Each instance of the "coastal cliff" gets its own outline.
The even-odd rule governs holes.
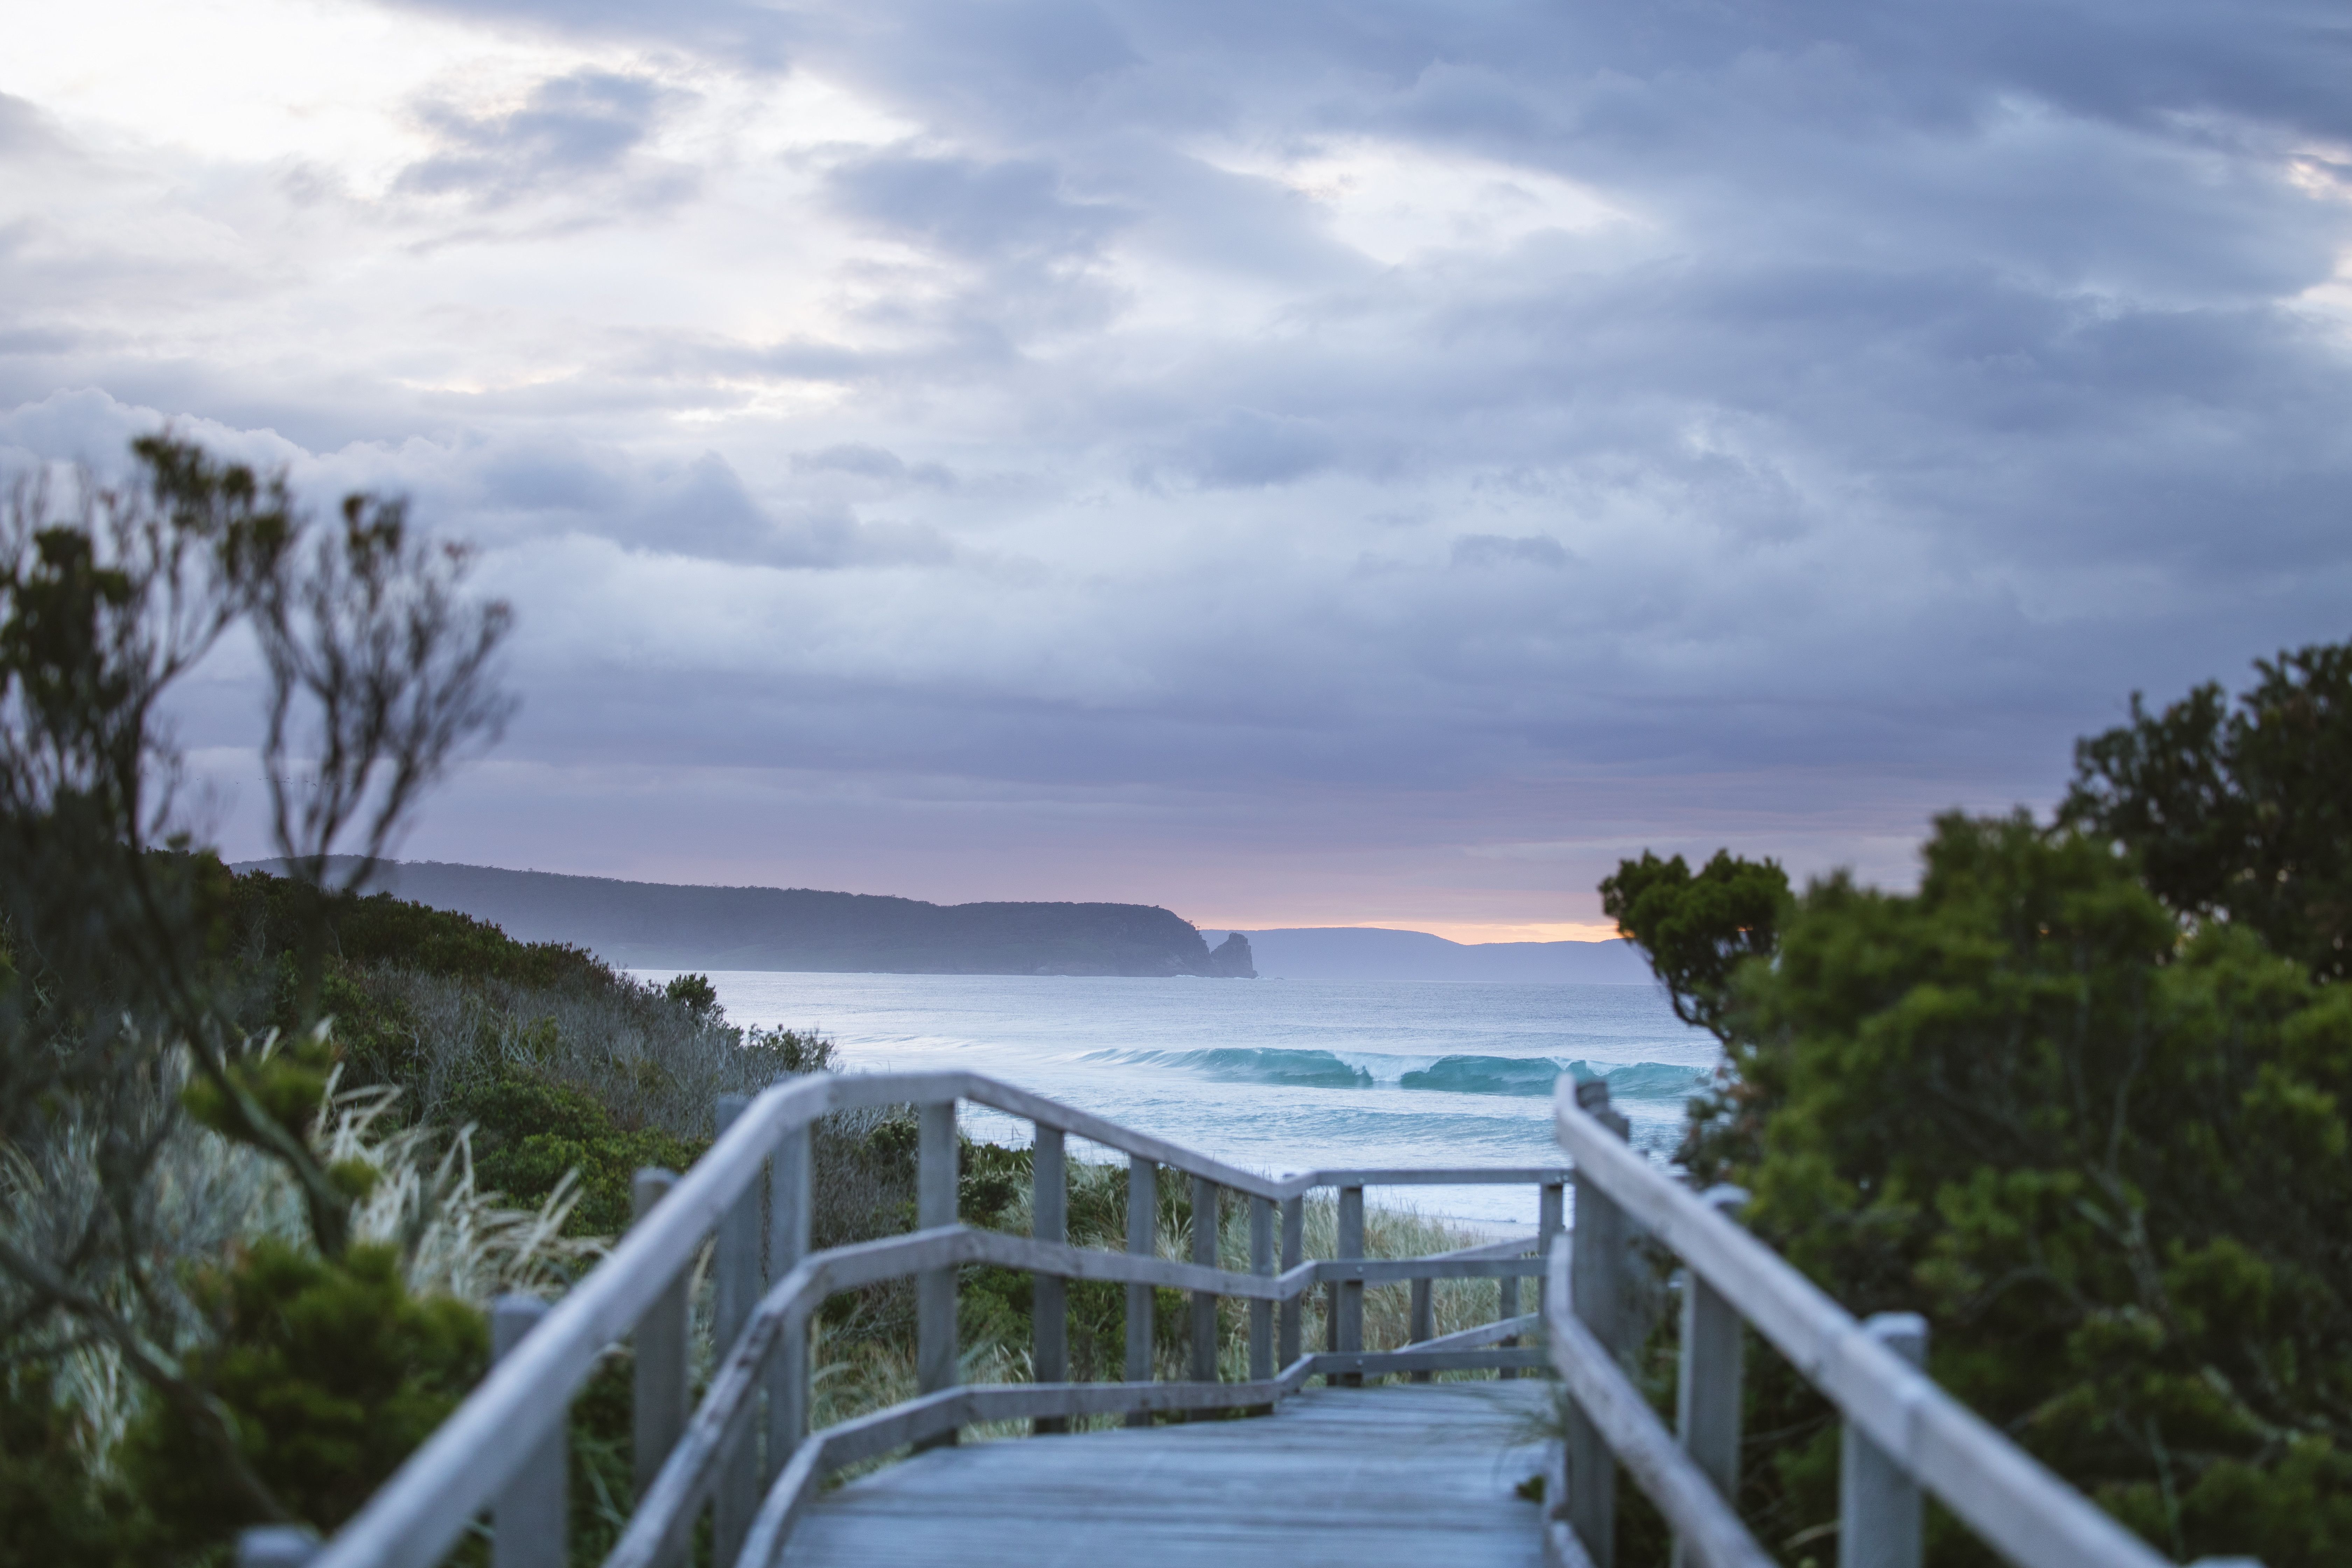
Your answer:
[[[1247,939],[1232,936],[1213,953],[1196,928],[1164,908],[1115,903],[986,902],[943,906],[911,899],[798,889],[670,885],[431,862],[386,865],[373,887],[407,900],[489,921],[520,941],[570,942],[623,968],[726,969],[848,973],[1255,977]],[[239,868],[275,870],[273,864],[252,863]]]

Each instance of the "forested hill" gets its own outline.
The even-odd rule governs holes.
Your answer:
[[[945,906],[903,898],[801,889],[672,885],[419,861],[390,866],[375,886],[407,900],[488,921],[519,941],[575,943],[619,967],[932,973],[1035,973],[1077,975],[1253,975],[1245,941],[1213,952],[1194,927],[1163,908],[1123,904],[992,902]],[[271,863],[252,862],[238,869],[276,869]]]

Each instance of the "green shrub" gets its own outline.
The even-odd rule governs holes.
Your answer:
[[[92,1471],[74,1432],[68,1412],[56,1402],[46,1370],[27,1368],[0,1388],[0,1568],[52,1568],[68,1563],[82,1568],[126,1568],[149,1560],[149,1521],[137,1501],[113,1476]]]
[[[683,1172],[708,1146],[708,1141],[689,1141],[658,1129],[623,1130],[605,1108],[579,1089],[529,1074],[511,1071],[488,1079],[456,1096],[449,1108],[456,1118],[475,1123],[473,1141],[477,1183],[520,1206],[541,1203],[570,1169],[581,1172],[581,1196],[565,1227],[573,1235],[616,1236],[630,1224],[634,1172],[650,1166]]]
[[[1737,1089],[1704,1105],[1685,1155],[1702,1180],[1736,1180],[1755,1193],[1748,1223],[1852,1311],[1923,1311],[1932,1322],[1930,1369],[1940,1383],[2160,1548],[2179,1557],[2259,1552],[2273,1568],[2337,1563],[2352,1542],[2352,1274],[2342,1239],[2352,1231],[2352,994],[2273,953],[2252,929],[2214,921],[2189,933],[2109,845],[2020,816],[1939,818],[1916,895],[1869,891],[1840,875],[1812,885],[1787,914],[1774,956],[1740,964],[1719,1000]],[[1752,1384],[1757,1465],[1747,1501],[1766,1539],[1787,1542],[1835,1515],[1836,1435],[1831,1411],[1769,1356]],[[1948,1529],[1933,1544],[1938,1563],[1990,1563],[1984,1549]]]
[[[402,1284],[397,1253],[388,1246],[358,1244],[332,1261],[276,1238],[262,1238],[228,1266],[200,1270],[190,1292],[212,1323],[213,1340],[186,1357],[186,1374],[229,1414],[244,1461],[286,1508],[323,1531],[349,1518],[460,1401],[487,1366],[487,1323],[481,1310],[448,1298],[417,1300]],[[256,1520],[218,1476],[215,1461],[170,1412],[152,1403],[135,1422],[122,1449],[125,1472],[169,1541],[184,1548],[218,1542]]]

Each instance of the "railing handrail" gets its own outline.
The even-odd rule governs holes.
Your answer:
[[[1563,1077],[1554,1095],[1559,1141],[1577,1163],[1580,1183],[1589,1183],[1634,1219],[1727,1302],[1900,1468],[2003,1556],[2024,1568],[2166,1568],[2164,1558],[1870,1334],[1860,1321],[1767,1246],[1637,1153],[1577,1101],[1575,1084]]]
[[[326,1544],[312,1568],[431,1568],[551,1432],[607,1346],[628,1335],[730,1212],[752,1191],[765,1163],[782,1140],[840,1110],[970,1100],[1267,1201],[1286,1204],[1314,1189],[1399,1184],[1514,1184],[1565,1182],[1567,1167],[1313,1170],[1269,1179],[1013,1086],[966,1071],[810,1075],[780,1081],[754,1097],[661,1201],[650,1222],[635,1226],[491,1372],[411,1458]],[[1030,1271],[1055,1276],[1066,1253],[1121,1261],[1115,1271],[1066,1277],[1126,1279],[1269,1300],[1290,1300],[1313,1283],[1517,1274],[1506,1259],[1465,1258],[1416,1273],[1397,1271],[1433,1260],[1311,1260],[1279,1276],[1245,1274],[947,1226],[810,1257],[779,1288],[827,1258],[875,1248],[999,1249]],[[948,1242],[947,1232],[990,1240]]]
[[[1292,1300],[1316,1284],[1355,1278],[1344,1261],[1318,1260],[1271,1277],[1039,1240],[958,1224],[829,1249],[806,1258],[765,1294],[716,1373],[686,1435],[677,1444],[607,1563],[607,1568],[641,1568],[664,1557],[713,1485],[720,1454],[757,1391],[757,1371],[772,1340],[796,1331],[824,1299],[839,1291],[938,1268],[985,1264],[1063,1279],[1138,1283],[1264,1300]],[[1439,1256],[1395,1262],[1414,1271],[1405,1278],[1462,1278],[1541,1277],[1542,1259]],[[1388,1364],[1401,1371],[1415,1370],[1415,1352],[1431,1365],[1476,1346],[1465,1335],[1398,1352],[1365,1352],[1344,1358],[1324,1353],[1320,1359],[1344,1371]],[[1495,1245],[1534,1250],[1533,1239]],[[1301,1358],[1312,1373],[1317,1356]]]
[[[1569,1247],[1556,1245],[1549,1260],[1552,1285],[1544,1316],[1552,1360],[1574,1398],[1654,1502],[1696,1568],[1772,1568],[1772,1559],[1754,1542],[1729,1501],[1717,1493],[1707,1477],[1672,1436],[1611,1355],[1571,1310]]]

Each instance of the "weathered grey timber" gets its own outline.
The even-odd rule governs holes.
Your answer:
[[[707,1521],[739,1568],[769,1568],[817,1551],[794,1526],[828,1516],[823,1483],[845,1467],[915,1448],[908,1466],[844,1489],[837,1501],[913,1487],[919,1502],[894,1511],[936,1523],[938,1535],[903,1559],[865,1550],[859,1562],[993,1556],[989,1522],[1014,1506],[1014,1470],[1034,1470],[1036,1496],[1069,1491],[1078,1514],[1126,1519],[1119,1568],[1145,1538],[1167,1540],[1168,1562],[1261,1557],[1379,1563],[1404,1541],[1416,1562],[1545,1561],[1563,1568],[1614,1568],[1612,1473],[1619,1465],[1659,1505],[1690,1568],[1759,1568],[1763,1560],[1726,1502],[1737,1463],[1740,1323],[1754,1327],[1839,1407],[1851,1435],[1841,1541],[1862,1544],[1849,1564],[1893,1568],[1916,1560],[1919,1492],[1931,1493],[2021,1568],[2147,1568],[2161,1561],[1937,1388],[1903,1356],[1905,1325],[1861,1325],[1725,1215],[1721,1194],[1697,1196],[1626,1147],[1602,1084],[1562,1085],[1554,1121],[1577,1166],[1411,1172],[1345,1170],[1271,1178],[1238,1170],[973,1074],[924,1073],[792,1079],[720,1112],[720,1137],[685,1176],[640,1173],[636,1226],[525,1335],[511,1325],[486,1380],[315,1559],[318,1568],[432,1568],[486,1510],[508,1528],[499,1560],[563,1560],[563,1512],[553,1468],[567,1405],[615,1341],[635,1341],[638,1500],[606,1568],[670,1568]],[[1060,1281],[1101,1279],[1129,1286],[1129,1374],[1120,1382],[958,1385],[956,1271],[975,1263],[1029,1272],[1039,1281],[1036,1371],[1066,1376]],[[915,1232],[811,1253],[807,1148],[812,1121],[839,1109],[912,1103],[919,1126]],[[808,1328],[831,1295],[910,1275],[917,1281],[919,1395],[811,1433]],[[1429,1258],[1362,1258],[1364,1187],[1433,1183],[1537,1185],[1538,1232]],[[1549,1363],[1571,1394],[1565,1443],[1507,1450],[1504,1471],[1541,1461],[1551,1505],[1492,1508],[1527,1472],[1472,1484],[1462,1456],[1477,1444],[1446,1411],[1544,1405],[1550,1387],[1520,1382],[1328,1388],[1300,1405],[1306,1385],[1416,1373],[1536,1370]],[[964,1099],[1032,1119],[1037,1129],[1035,1233],[1024,1237],[959,1223],[956,1114]],[[1620,1359],[1656,1316],[1627,1260],[1637,1240],[1673,1252],[1686,1268],[1685,1398],[1672,1436],[1628,1380]],[[1413,1343],[1382,1350],[1363,1344],[1365,1289],[1444,1279],[1496,1279],[1503,1321],[1441,1337],[1417,1300]],[[1193,1292],[1196,1330],[1224,1297],[1251,1302],[1248,1380],[1223,1382],[1213,1339],[1194,1339],[1191,1380],[1155,1382],[1150,1313],[1155,1287]],[[1123,1152],[1131,1162],[1129,1251],[1093,1250],[1066,1242],[1064,1141],[1074,1134]],[[1189,1261],[1159,1256],[1161,1168],[1192,1177],[1200,1219],[1230,1190],[1251,1203],[1248,1271],[1220,1267],[1212,1225],[1196,1227]],[[711,1376],[688,1415],[687,1280],[713,1241]],[[1022,1423],[1048,1435],[1076,1418],[1124,1418],[1129,1429],[957,1448],[966,1427]],[[1339,1258],[1303,1257],[1302,1194],[1337,1189]],[[1318,1285],[1331,1295],[1326,1352],[1298,1354],[1300,1297]],[[240,1561],[277,1561],[303,1544],[280,1531],[243,1542]],[[1292,1417],[1351,1399],[1344,1444]],[[1517,1314],[1517,1280],[1534,1276],[1540,1312]],[[1563,1183],[1578,1182],[1578,1226],[1566,1231]],[[1021,1561],[1086,1561],[1034,1542]],[[998,1474],[1003,1485],[921,1479]],[[1154,1458],[1181,1432],[1181,1460]],[[1540,1322],[1545,1347],[1515,1343]]]
[[[501,1491],[493,1510],[493,1568],[565,1568],[568,1457],[562,1435],[551,1432],[542,1439],[538,1450]],[[546,1303],[530,1297],[510,1294],[494,1300],[490,1313],[493,1356],[501,1358],[513,1351],[551,1310]]]
[[[1541,1562],[1540,1508],[1514,1495],[1514,1487],[1541,1468],[1545,1450],[1534,1429],[1546,1402],[1539,1384],[1468,1384],[1304,1392],[1267,1417],[1109,1432],[1041,1442],[985,1444],[920,1457],[849,1484],[810,1506],[788,1542],[785,1564],[897,1568],[951,1562],[971,1568],[1234,1568],[1236,1563],[1282,1563],[1286,1568],[1537,1568]]]
[[[1058,1128],[1037,1127],[1033,1145],[1033,1238],[1053,1244],[1066,1243],[1067,1197],[1065,1136]],[[1066,1279],[1047,1272],[1037,1272],[1033,1279],[1033,1370],[1038,1383],[1063,1382],[1067,1371],[1067,1310]],[[1053,1435],[1066,1430],[1066,1419],[1054,1416],[1037,1416],[1034,1427],[1034,1435]]]
[[[1843,1531],[1863,1533],[1871,1563],[1916,1561],[1904,1479],[1939,1500],[1973,1532],[2019,1568],[2158,1568],[2166,1560],[1939,1388],[1897,1348],[1913,1324],[1864,1325],[1724,1213],[1625,1146],[1622,1119],[1608,1118],[1606,1084],[1562,1081],[1554,1094],[1557,1135],[1578,1166],[1572,1302],[1558,1249],[1547,1319],[1555,1361],[1570,1382],[1575,1407],[1567,1448],[1570,1531],[1554,1531],[1555,1561],[1613,1568],[1613,1528],[1598,1479],[1606,1468],[1623,1460],[1696,1563],[1729,1563],[1754,1545],[1719,1539],[1728,1512],[1701,1457],[1708,1440],[1689,1429],[1683,1447],[1658,1444],[1647,1407],[1624,1379],[1608,1338],[1622,1321],[1622,1226],[1636,1225],[1773,1346],[1841,1411],[1848,1431],[1867,1447],[1861,1474],[1844,1479]],[[1592,1463],[1585,1436],[1596,1436],[1605,1450]]]

